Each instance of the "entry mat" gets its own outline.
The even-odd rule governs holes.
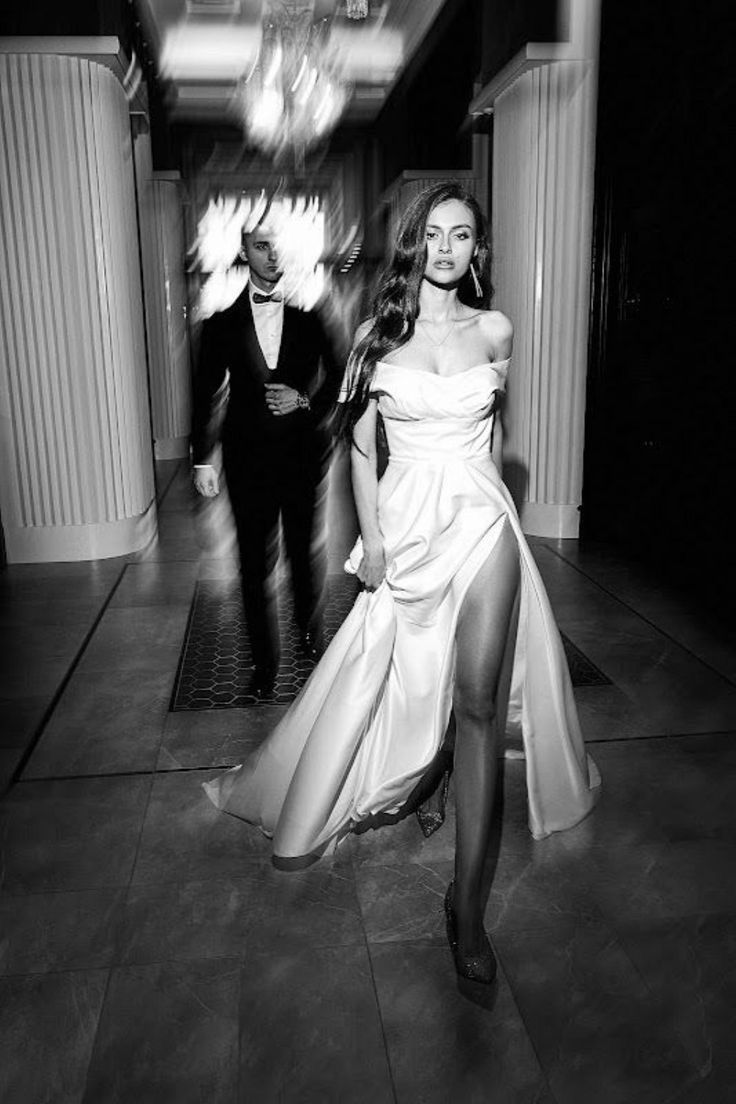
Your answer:
[[[170,711],[226,709],[261,704],[245,691],[252,673],[252,662],[242,607],[238,578],[199,581],[196,585],[170,705]],[[298,633],[287,588],[279,593],[279,623],[281,647],[281,660],[272,701],[287,703],[293,700],[314,667],[314,662],[300,654]],[[328,577],[324,615],[325,641],[329,643],[351,607],[357,592],[357,580],[345,574]],[[609,685],[611,680],[562,634],[562,638],[573,686]]]

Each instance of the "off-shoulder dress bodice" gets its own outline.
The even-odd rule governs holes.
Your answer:
[[[423,370],[381,361],[377,363],[372,385],[372,393],[377,397],[379,409],[384,421],[391,458],[395,460],[420,460],[436,462],[444,458],[465,459],[480,459],[489,455],[496,394],[505,390],[509,361],[481,363],[449,376],[443,376]]]

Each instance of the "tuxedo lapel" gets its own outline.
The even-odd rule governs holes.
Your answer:
[[[294,354],[293,347],[295,343],[297,326],[299,313],[297,309],[286,304],[284,308],[283,322],[281,340],[276,368],[277,373],[288,365]]]

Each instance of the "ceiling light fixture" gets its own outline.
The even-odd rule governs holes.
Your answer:
[[[314,0],[265,0],[261,44],[257,60],[250,73],[241,83],[236,94],[236,103],[248,140],[278,161],[292,153],[298,165],[303,160],[306,150],[329,134],[337,123],[345,107],[349,91],[329,39],[331,16],[314,20]]]

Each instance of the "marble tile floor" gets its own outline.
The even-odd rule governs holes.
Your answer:
[[[95,564],[10,567],[0,578],[1,718],[0,764],[9,785],[0,804],[0,1099],[4,1104],[136,1102],[229,1104],[395,1102],[399,1104],[725,1104],[736,1099],[736,811],[732,781],[736,760],[736,638],[609,551],[541,539],[532,543],[562,630],[613,682],[576,690],[584,731],[604,777],[604,792],[595,814],[572,831],[535,843],[527,832],[523,762],[506,761],[499,795],[494,877],[486,918],[498,955],[501,977],[492,1007],[479,1008],[458,995],[442,925],[442,900],[452,865],[454,810],[441,831],[425,841],[414,821],[348,840],[335,859],[296,875],[273,870],[266,839],[208,804],[199,783],[259,744],[283,706],[171,714],[168,705],[194,582],[234,572],[232,542],[222,528],[223,513],[193,507],[185,471],[172,462],[161,466],[160,539],[142,554]],[[333,564],[344,558],[348,525],[331,547]]]

